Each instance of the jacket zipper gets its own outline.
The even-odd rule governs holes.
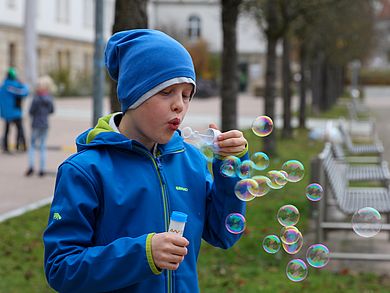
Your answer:
[[[150,158],[154,165],[158,175],[160,183],[163,202],[164,218],[164,223],[165,231],[168,231],[169,219],[169,205],[167,197],[166,188],[166,184],[165,179],[162,173],[162,165],[160,160],[159,157],[154,158],[153,155],[139,147],[136,147],[140,152],[146,155]],[[167,270],[167,291],[168,293],[172,293],[172,272],[171,270]]]

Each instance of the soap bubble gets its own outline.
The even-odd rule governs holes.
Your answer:
[[[213,162],[214,156],[214,150],[212,146],[210,145],[201,145],[200,148],[201,153],[202,153],[208,162]]]
[[[356,234],[363,237],[372,237],[379,233],[382,227],[381,216],[379,212],[375,209],[371,207],[364,207],[355,212],[352,218],[352,227]]]
[[[310,183],[306,188],[306,197],[311,201],[319,201],[322,197],[323,193],[323,189],[321,185],[317,183]]]
[[[302,163],[296,160],[288,160],[290,161],[286,161],[282,166],[282,170],[286,172],[288,174],[287,179],[290,182],[297,182],[301,180],[304,176],[304,167]]]
[[[193,136],[193,131],[191,127],[184,127],[181,131],[181,135],[184,139],[188,139],[191,138],[192,134]]]
[[[242,179],[249,178],[252,176],[254,167],[254,163],[250,160],[245,160],[241,162],[236,171],[238,177]]]
[[[294,226],[285,226],[287,227],[283,227],[281,230],[280,238],[283,243],[288,244],[290,245],[295,243],[299,240],[302,235],[298,228],[297,228]]]
[[[252,160],[254,164],[254,168],[257,170],[265,170],[269,165],[270,161],[268,155],[263,152],[256,152],[251,156],[251,160]]]
[[[307,267],[303,260],[299,259],[293,259],[287,264],[286,269],[286,274],[288,278],[292,281],[297,282],[299,282],[305,279],[308,273]]]
[[[280,189],[284,187],[284,186],[287,182],[286,177],[280,172],[276,170],[272,170],[268,172],[267,171],[267,175],[270,180],[270,187],[273,189]]]
[[[325,267],[329,260],[329,250],[325,245],[321,244],[313,244],[307,249],[306,256],[307,261],[312,267],[319,268]]]
[[[287,244],[282,241],[282,244],[281,242],[284,251],[287,253],[292,255],[298,253],[301,249],[303,245],[303,238],[302,234],[299,234],[298,237],[298,241],[292,244]]]
[[[259,175],[251,178],[257,182],[258,186],[254,193],[255,196],[258,197],[264,196],[266,194],[270,191],[270,185],[271,183],[269,178],[264,176]]]
[[[298,210],[295,206],[291,205],[284,205],[278,210],[277,217],[278,222],[283,226],[294,226],[299,220],[300,215]]]
[[[252,123],[252,130],[255,135],[262,137],[269,135],[272,131],[273,127],[273,122],[271,118],[267,116],[258,116]]]
[[[280,249],[281,243],[279,237],[275,235],[269,235],[265,237],[262,244],[263,245],[263,249],[268,253],[273,254],[277,253]]]
[[[252,179],[242,179],[236,183],[234,192],[238,199],[242,200],[243,201],[250,201],[254,199],[255,198],[256,190],[258,189],[258,185],[256,181]]]
[[[221,174],[226,177],[235,177],[236,175],[236,171],[241,163],[239,158],[238,158],[234,156],[229,156],[224,158],[222,163],[220,169]]]
[[[238,213],[232,213],[228,215],[225,220],[225,226],[228,231],[233,234],[238,234],[242,233],[245,229],[246,225],[246,221],[244,216],[242,214]]]

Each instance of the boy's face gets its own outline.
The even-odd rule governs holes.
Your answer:
[[[135,109],[127,111],[124,117],[130,123],[126,123],[125,129],[120,130],[128,137],[144,144],[148,149],[152,149],[155,143],[166,144],[171,138],[174,133],[179,127],[184,118],[189,106],[190,99],[193,88],[193,85],[186,83],[182,83],[178,84],[175,84],[166,88],[147,100]]]

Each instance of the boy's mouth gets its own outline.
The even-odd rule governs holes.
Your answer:
[[[179,128],[181,121],[181,119],[177,118],[173,118],[175,119],[170,120],[168,123],[170,129],[173,130],[177,130]]]

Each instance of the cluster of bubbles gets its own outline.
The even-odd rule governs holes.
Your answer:
[[[296,160],[289,160],[283,163],[279,170],[270,170],[262,175],[258,175],[259,171],[264,171],[269,167],[270,159],[265,152],[256,152],[247,160],[242,161],[234,156],[225,157],[220,168],[220,173],[226,177],[240,177],[234,188],[234,192],[239,200],[248,201],[262,197],[272,190],[282,189],[289,182],[299,182],[304,176],[305,170],[303,164]],[[288,204],[281,207],[277,213],[277,220],[282,227],[280,233],[268,235],[264,238],[262,244],[264,251],[270,254],[275,254],[282,249],[290,255],[295,255],[300,251],[303,245],[303,235],[296,226],[300,216],[298,209],[294,205]],[[323,268],[329,261],[330,254],[329,249],[323,244],[319,243],[309,246],[306,252],[306,264],[304,260],[297,258],[290,260],[286,267],[286,275],[291,281],[298,282],[304,280],[308,273],[308,265],[314,268]],[[374,237],[380,230],[382,225],[380,213],[376,209],[368,207],[357,210],[352,219],[352,227],[355,233],[363,237]],[[211,128],[201,131],[193,131],[190,127],[182,128],[182,136],[187,140],[199,148],[209,162],[212,162],[216,148],[214,143],[220,132]],[[225,220],[225,227],[231,234],[242,234],[246,227],[246,219],[241,213],[230,213]],[[273,131],[273,120],[267,116],[259,116],[253,122],[251,127],[254,134],[260,137],[265,137]],[[318,202],[322,197],[324,192],[322,186],[317,183],[311,183],[306,187],[305,194],[307,199],[313,202]]]
[[[293,205],[288,204],[280,207],[277,213],[277,220],[282,226],[279,236],[274,234],[265,236],[262,243],[263,248],[267,253],[276,254],[282,248],[287,253],[291,255],[297,254],[301,249],[303,245],[303,237],[301,232],[295,225],[298,223],[300,215],[299,210]],[[306,250],[306,260],[309,265],[315,268],[322,268],[328,263],[330,254],[328,248],[322,244],[313,244]],[[308,267],[305,262],[305,261],[299,258],[295,258],[288,262],[286,269],[286,275],[291,281],[298,282],[304,280],[308,273]],[[306,190],[310,190],[309,185]]]

